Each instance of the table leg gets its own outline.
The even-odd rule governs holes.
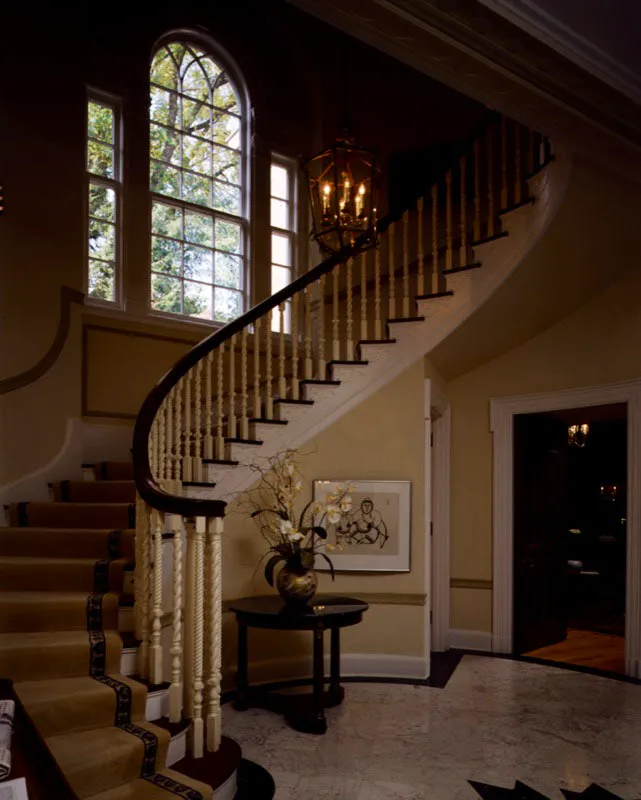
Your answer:
[[[324,733],[327,728],[326,720],[324,712],[324,665],[323,642],[323,629],[314,629],[313,654],[313,686],[312,709],[313,720],[312,721],[314,732],[319,733]]]
[[[236,698],[234,706],[236,710],[243,711],[248,708],[248,632],[247,625],[239,621],[238,624],[238,656],[237,679],[237,687]]]
[[[328,696],[329,705],[339,705],[344,700],[344,690],[340,682],[340,628],[331,628],[330,674],[330,678]]]

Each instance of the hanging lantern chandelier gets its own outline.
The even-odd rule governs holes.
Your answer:
[[[357,241],[367,247],[376,245],[376,188],[378,173],[375,151],[358,144],[346,131],[329,147],[311,158],[300,160],[309,188],[313,220],[311,236],[325,253],[332,254]]]

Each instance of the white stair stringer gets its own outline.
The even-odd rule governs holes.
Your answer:
[[[300,448],[339,418],[394,379],[415,362],[427,354],[488,299],[519,265],[536,244],[554,217],[565,193],[570,173],[570,158],[558,149],[554,160],[528,181],[533,202],[506,213],[503,218],[508,235],[485,242],[474,248],[474,259],[482,263],[482,267],[454,273],[447,276],[447,288],[454,294],[417,301],[415,314],[425,317],[423,321],[402,322],[390,325],[389,337],[396,340],[395,344],[364,344],[361,356],[368,364],[339,364],[330,376],[342,382],[336,391],[314,393],[314,405],[281,406],[280,418],[289,420],[287,425],[273,425],[265,434],[262,446],[252,453],[253,463],[259,463],[283,450]],[[236,467],[216,472],[214,464],[210,469],[211,479],[217,482],[215,489],[198,492],[199,496],[211,496],[230,501],[239,493],[249,488],[257,479],[256,472],[248,468],[249,459]]]

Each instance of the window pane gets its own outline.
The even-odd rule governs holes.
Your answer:
[[[229,289],[225,289],[216,287],[214,290],[214,317],[217,321],[228,322],[238,317],[242,312],[242,302],[240,293]]]
[[[93,102],[88,102],[88,136],[103,142],[114,143],[114,113],[112,108]]]
[[[163,239],[152,235],[152,271],[161,272],[178,276],[181,274],[181,261],[182,247],[180,243],[175,241]]]
[[[187,169],[207,175],[211,175],[211,146],[206,142],[186,135],[183,139],[183,167]]]
[[[210,102],[210,85],[208,77],[201,64],[193,59],[192,55],[187,55],[184,62],[189,64],[184,74],[183,81],[183,92],[193,98],[201,101]]]
[[[225,75],[218,83],[213,94],[213,105],[218,108],[236,113],[240,111],[238,102],[234,90]]]
[[[216,220],[215,227],[215,248],[233,253],[241,253],[241,226],[234,223],[221,220]]]
[[[213,209],[220,210],[231,214],[240,215],[241,198],[240,189],[214,180],[214,194]]]
[[[178,88],[176,67],[168,48],[163,48],[157,52],[153,59],[151,73],[151,81],[171,89],[177,90]]]
[[[185,245],[184,252],[184,273],[185,277],[192,278],[196,280],[212,283],[213,275],[213,254],[211,250],[191,245]]]
[[[105,145],[92,141],[88,141],[88,154],[87,167],[88,171],[94,174],[110,178],[114,178],[114,153],[113,148],[109,145]]]
[[[159,122],[174,128],[179,128],[179,99],[177,94],[155,87],[151,87],[150,96],[150,120]]]
[[[285,229],[289,229],[289,204],[282,200],[271,198],[271,225]]]
[[[89,279],[88,292],[89,296],[103,300],[112,301],[115,299],[115,283],[114,279],[115,269],[114,264],[90,260],[89,263]]]
[[[271,284],[272,294],[276,293],[287,286],[291,283],[291,270],[288,268],[276,265],[272,265],[271,272]]]
[[[240,289],[242,284],[242,263],[240,257],[218,252],[215,253],[215,283],[221,285],[232,288]]]
[[[212,218],[204,215],[190,212],[185,212],[185,239],[190,242],[203,245],[212,246],[213,242],[213,222]]]
[[[178,133],[152,123],[150,134],[150,154],[152,158],[178,165],[180,164],[180,141]]]
[[[210,206],[210,194],[211,180],[207,177],[196,175],[189,173],[183,173],[183,199],[199,205]]]
[[[97,221],[90,218],[89,223],[89,252],[90,256],[104,260],[111,261],[115,260],[115,226],[110,223]]]
[[[272,247],[272,262],[285,266],[291,266],[290,243],[289,237],[282,234],[272,233],[271,239]]]
[[[205,285],[189,281],[185,281],[184,286],[184,313],[204,319],[212,319],[212,289],[210,285]]]
[[[272,196],[285,200],[289,200],[289,187],[288,172],[286,168],[273,164],[271,166],[271,190],[270,192]]]
[[[116,212],[116,200],[115,191],[111,188],[95,184],[89,184],[89,214],[94,217],[115,222]]]
[[[171,197],[179,198],[180,194],[180,173],[177,168],[171,167],[156,161],[151,161],[150,168],[150,185],[152,191]]]
[[[224,148],[214,146],[214,177],[222,179],[230,183],[240,185],[241,181],[240,176],[240,154],[234,151],[231,151]]]
[[[209,106],[189,100],[183,98],[182,102],[183,106],[182,129],[185,133],[192,135],[196,134],[200,137],[207,139],[211,139],[211,112]]]
[[[156,201],[152,203],[152,232],[161,234],[175,238],[182,238],[182,213],[180,208]]]
[[[222,144],[235,149],[240,149],[240,120],[236,117],[219,112],[214,112],[214,141],[219,144]]]
[[[152,276],[152,309],[166,312],[181,313],[182,309],[181,298],[181,282],[179,279],[170,277],[166,275],[153,275]]]

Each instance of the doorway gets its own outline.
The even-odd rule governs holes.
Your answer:
[[[514,415],[514,543],[513,650],[517,654],[624,674],[626,670],[625,651],[627,504],[627,403],[614,403],[606,405]]]

